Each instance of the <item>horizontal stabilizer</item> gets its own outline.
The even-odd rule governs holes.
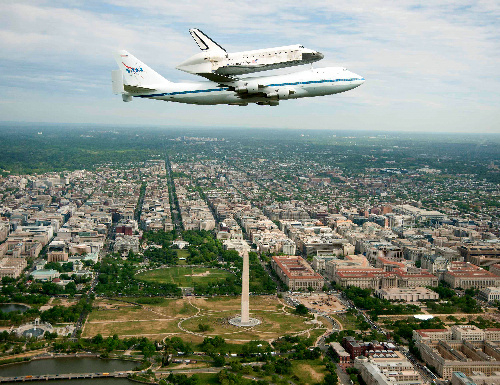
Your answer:
[[[120,70],[113,70],[112,73],[112,90],[114,94],[120,94],[124,92],[123,75],[122,71]]]
[[[133,93],[142,93],[155,91],[155,89],[144,87],[127,85],[123,85],[125,86],[123,87],[126,92]]]

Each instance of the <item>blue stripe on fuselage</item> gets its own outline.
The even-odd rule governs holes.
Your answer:
[[[331,83],[347,81],[366,80],[363,78],[352,78],[350,79],[343,79],[323,80],[313,81],[295,82],[289,83],[269,84],[262,87],[294,86],[295,85],[319,84],[324,83]],[[169,96],[180,95],[191,94],[222,91],[226,91],[230,88],[216,88],[214,89],[195,90],[189,91],[180,91],[168,93],[153,94],[145,95],[133,95],[136,97],[141,97],[146,98],[150,97]]]
[[[137,97],[146,97],[167,96],[179,95],[188,94],[203,93],[207,92],[224,91],[228,90],[228,88],[218,88],[214,89],[197,90],[187,91],[180,91],[168,93],[153,94],[147,95],[137,95]]]
[[[324,80],[312,81],[298,82],[288,83],[274,84],[270,84],[264,87],[288,86],[293,85],[319,84],[324,83],[334,83],[336,82],[347,81],[364,80],[364,78],[352,78],[350,79],[342,79]]]

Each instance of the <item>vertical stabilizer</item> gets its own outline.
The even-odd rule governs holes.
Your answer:
[[[189,31],[191,35],[201,50],[204,51],[218,52],[225,56],[226,50],[219,45],[198,29],[190,29]]]
[[[168,82],[167,80],[131,54],[124,50],[115,52],[114,57],[123,75],[123,84],[132,86],[145,87]]]

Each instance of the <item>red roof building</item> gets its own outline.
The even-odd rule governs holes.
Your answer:
[[[299,289],[307,290],[310,286],[315,290],[321,290],[325,283],[324,278],[319,273],[315,272],[309,264],[300,256],[273,256],[271,264],[273,268],[284,283],[292,290],[301,290]]]

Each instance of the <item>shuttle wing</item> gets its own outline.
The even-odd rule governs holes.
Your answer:
[[[215,73],[197,73],[196,75],[202,76],[203,77],[214,82],[217,82],[222,84],[227,85],[227,83],[233,83],[239,79],[233,77],[222,75]]]

